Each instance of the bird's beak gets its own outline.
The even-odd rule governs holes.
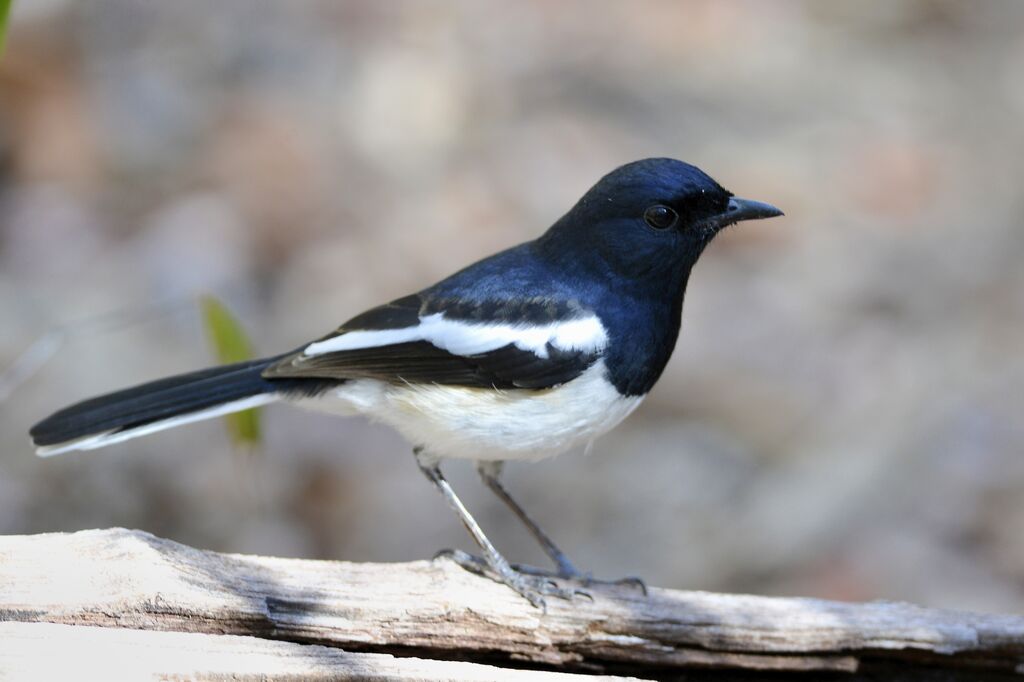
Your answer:
[[[782,211],[776,207],[767,203],[736,197],[732,197],[729,201],[725,212],[712,217],[709,221],[710,226],[717,232],[725,227],[741,221],[770,218],[785,215]]]

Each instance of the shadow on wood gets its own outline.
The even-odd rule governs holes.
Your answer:
[[[220,554],[191,548],[138,531],[112,529],[63,534],[0,537],[0,677],[59,675],[144,677],[148,675],[261,677],[278,675],[316,679],[562,679],[565,672],[578,673],[566,679],[608,679],[610,674],[655,679],[689,679],[990,680],[1016,678],[1024,663],[1024,617],[933,610],[897,603],[850,604],[825,601],[652,589],[647,597],[633,586],[589,586],[593,601],[581,598],[570,604],[551,599],[544,614],[504,586],[470,573],[445,559],[397,564],[363,564]]]

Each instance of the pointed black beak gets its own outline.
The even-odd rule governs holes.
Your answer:
[[[785,215],[782,211],[776,207],[767,203],[736,197],[732,197],[729,201],[725,212],[711,218],[709,224],[717,231],[725,227],[741,221],[770,218]]]

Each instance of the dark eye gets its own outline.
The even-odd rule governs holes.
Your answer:
[[[674,209],[664,205],[655,205],[646,209],[643,215],[645,221],[650,227],[660,230],[665,230],[675,225],[678,220],[678,215]]]

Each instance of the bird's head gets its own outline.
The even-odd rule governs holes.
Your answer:
[[[671,286],[665,279],[685,278],[707,244],[724,228],[737,222],[783,215],[780,210],[769,204],[736,197],[695,166],[670,158],[650,158],[626,164],[610,172],[591,188],[569,212],[538,242],[546,252],[564,254],[584,267],[593,267],[638,281]]]

